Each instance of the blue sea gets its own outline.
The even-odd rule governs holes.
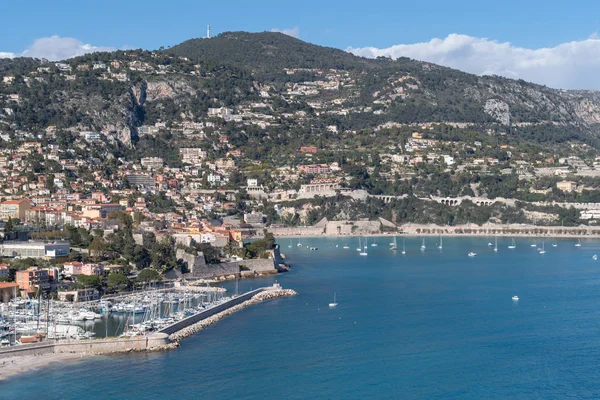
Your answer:
[[[497,254],[487,245],[491,238],[445,238],[443,250],[436,249],[437,238],[426,238],[426,251],[420,252],[421,238],[406,237],[406,255],[401,255],[402,237],[398,241],[399,252],[390,252],[390,236],[369,240],[368,256],[358,256],[358,238],[279,240],[282,248],[292,266],[291,272],[273,277],[240,281],[240,290],[269,285],[276,279],[285,287],[297,290],[298,296],[269,301],[240,311],[182,342],[180,349],[166,352],[97,357],[48,367],[0,382],[0,398],[13,399],[316,399],[566,399],[600,399],[600,262],[591,258],[600,251],[600,242],[583,241],[581,247],[574,247],[575,241],[559,240],[555,248],[546,240],[546,255],[531,247],[532,239],[518,239],[516,249],[508,250],[509,239],[499,239]],[[338,307],[329,309],[335,291]],[[477,252],[477,257],[466,257],[469,251]],[[318,251],[308,251],[307,246],[318,247]]]

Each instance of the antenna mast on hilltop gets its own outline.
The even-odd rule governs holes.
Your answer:
[[[206,38],[210,39],[210,25],[207,25],[207,31]]]

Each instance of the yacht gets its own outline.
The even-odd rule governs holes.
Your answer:
[[[513,237],[511,245],[508,246],[509,249],[515,249],[516,247],[516,245]]]
[[[365,243],[364,247],[359,254],[361,256],[367,256],[368,254],[366,250],[368,248],[367,239],[366,237],[365,239]]]
[[[542,244],[542,249],[540,250],[539,251],[540,254],[544,254],[546,253],[545,248],[544,241]]]
[[[336,294],[334,291],[334,298],[332,303],[329,303],[329,307],[332,308],[337,306],[339,304],[336,301]]]
[[[469,252],[468,255],[470,257],[475,257],[477,254],[474,252]]]
[[[515,295],[516,296],[512,296],[512,300],[514,301],[518,301],[519,299],[519,297]]]

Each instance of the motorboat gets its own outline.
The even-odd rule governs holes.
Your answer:
[[[469,252],[468,255],[468,257],[475,257],[477,254],[474,252]]]
[[[515,295],[516,296],[512,296],[512,300],[514,301],[518,301],[519,299],[519,297]]]
[[[595,253],[592,257],[592,258],[595,262],[598,258],[598,257]]]

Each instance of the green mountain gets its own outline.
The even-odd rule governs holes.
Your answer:
[[[238,114],[243,110],[252,124],[252,115],[259,114],[272,125],[295,130],[296,135],[315,135],[334,127],[339,131],[370,131],[407,124],[438,122],[483,133],[508,134],[525,141],[558,143],[574,140],[595,144],[600,120],[600,97],[597,92],[557,90],[521,81],[492,76],[481,77],[429,63],[404,58],[393,60],[385,58],[365,59],[340,50],[315,45],[278,33],[227,32],[210,39],[192,39],[168,49],[156,51],[137,50],[90,54],[58,63],[29,59],[0,60],[0,130],[39,130],[51,125],[63,130],[77,131],[88,130],[119,132],[118,139],[128,144],[137,142],[139,127],[160,122],[207,121],[209,108],[228,107]]]

